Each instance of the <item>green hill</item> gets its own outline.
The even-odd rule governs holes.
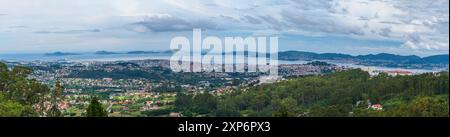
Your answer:
[[[374,116],[378,116],[389,117],[398,116],[402,117],[415,116],[423,117],[448,116],[448,95],[449,91],[448,84],[448,72],[444,72],[435,74],[430,73],[411,76],[400,76],[392,77],[385,74],[381,74],[375,77],[370,77],[366,72],[356,69],[323,76],[312,76],[293,79],[272,84],[261,85],[246,90],[242,89],[226,95],[215,97],[217,106],[209,107],[210,109],[217,108],[206,113],[202,113],[196,112],[199,106],[188,107],[181,105],[178,107],[183,113],[218,116],[258,116],[295,117],[299,116],[320,117]],[[368,109],[369,103],[373,104],[380,104],[383,108],[382,110]],[[190,101],[184,97],[184,102],[196,102],[195,97]]]

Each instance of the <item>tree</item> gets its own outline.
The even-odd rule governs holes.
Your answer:
[[[16,66],[11,69],[8,69],[7,65],[0,62],[0,93],[3,99],[0,104],[3,104],[3,108],[10,107],[7,109],[14,110],[19,110],[14,112],[20,112],[20,116],[38,116],[38,114],[45,114],[42,112],[45,112],[43,108],[44,97],[50,92],[47,86],[42,84],[36,80],[28,77],[32,72],[33,70],[29,68],[21,66]],[[10,115],[12,113],[3,113],[6,115]],[[10,108],[13,106],[18,108]],[[33,107],[37,105],[39,107]]]
[[[296,116],[295,109],[296,111],[297,102],[296,100],[290,97],[286,97],[288,98],[283,99],[279,102],[275,102],[275,111],[273,112],[273,116],[278,117],[292,117]]]
[[[57,81],[55,84],[55,86],[53,92],[53,97],[55,100],[56,101],[60,100],[61,98],[62,100],[64,88],[61,84],[60,81]]]
[[[448,117],[449,111],[449,102],[445,100],[436,98],[428,97],[416,97],[418,98],[414,99],[410,105],[410,110],[409,114],[413,115],[411,116],[422,117]]]
[[[230,99],[232,98],[228,98],[222,101],[222,102],[218,104],[215,116],[220,117],[239,117],[240,115],[238,110],[234,104],[234,102]]]
[[[0,92],[5,90],[7,83],[9,79],[8,74],[9,73],[6,64],[5,64],[1,62],[0,63]]]
[[[312,108],[311,107],[310,113],[309,115],[313,117],[346,117],[350,116],[349,113],[351,111],[351,107],[343,105],[332,105],[330,106],[316,106]]]
[[[195,111],[201,114],[206,114],[210,112],[214,112],[216,110],[217,106],[217,101],[215,97],[209,93],[200,93],[202,94],[197,94],[193,99],[194,109]]]
[[[51,94],[51,102],[52,106],[47,112],[47,116],[52,117],[61,117],[62,115],[61,111],[58,106],[60,101],[62,100],[63,96],[63,92],[64,88],[61,85],[59,81],[57,81],[53,90]]]
[[[99,102],[97,97],[95,95],[91,100],[89,105],[87,109],[87,113],[86,116],[89,117],[107,117],[108,115],[107,116],[107,111],[103,108],[102,104]]]
[[[11,70],[11,74],[16,77],[20,77],[24,78],[31,74],[33,71],[32,69],[27,67],[21,66],[16,66]]]
[[[184,111],[188,109],[190,109],[190,108],[192,104],[192,96],[187,95],[183,93],[178,93],[175,100],[174,104],[176,109],[179,111]]]
[[[448,95],[449,83],[448,72],[434,73],[428,73],[409,76],[390,76],[384,73],[379,74],[378,76],[372,77],[366,72],[359,69],[352,69],[325,75],[298,77],[275,83],[251,87],[238,88],[233,92],[219,96],[214,96],[207,93],[203,93],[195,95],[178,94],[176,98],[175,105],[176,109],[182,112],[184,116],[207,116],[214,115],[220,117],[246,116],[255,117],[261,116],[265,117],[269,116],[282,117],[304,116],[323,117],[345,117],[349,116],[360,117],[397,117],[416,116],[425,117],[448,116]],[[368,109],[367,99],[372,104],[379,104],[383,106],[383,110]]]
[[[3,94],[0,93],[0,117],[17,117],[22,116],[23,111],[25,111],[25,106],[15,101],[9,100],[5,98]]]
[[[61,117],[62,115],[62,114],[57,105],[53,104],[55,105],[52,105],[52,106],[47,113],[47,116],[50,117]]]
[[[263,109],[270,103],[270,99],[267,95],[263,94],[259,93],[261,94],[256,94],[254,97],[249,100],[249,104],[252,108],[253,109],[257,111],[259,111]]]

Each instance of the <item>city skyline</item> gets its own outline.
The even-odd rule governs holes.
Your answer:
[[[112,1],[102,0],[93,2],[88,0],[70,1],[37,0],[29,1],[2,1],[0,3],[0,53],[43,53],[59,51],[68,52],[93,52],[102,50],[113,51],[151,50],[156,51],[168,50],[171,39],[176,36],[192,36],[192,28],[197,27],[204,30],[203,37],[212,35],[221,37],[230,36],[279,36],[279,51],[294,50],[323,53],[341,53],[355,55],[385,53],[426,56],[440,54],[448,54],[449,49],[448,30],[448,0],[426,1],[404,1],[360,0],[356,1],[308,0],[303,1],[287,0],[278,1],[268,0],[247,2],[241,1],[201,1],[197,0],[189,1],[172,0],[158,1],[150,1],[132,0],[126,1],[116,0]]]

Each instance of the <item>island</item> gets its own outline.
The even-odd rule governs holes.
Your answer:
[[[47,53],[43,55],[46,56],[61,56],[76,55],[82,55],[78,53],[73,53],[63,52],[57,51],[59,52]]]
[[[103,51],[99,51],[95,52],[95,54],[102,55],[106,55],[115,54],[119,54],[119,53],[107,51],[101,50]]]

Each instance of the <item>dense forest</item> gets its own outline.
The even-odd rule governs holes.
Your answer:
[[[213,96],[209,93],[205,93],[194,95],[178,94],[175,102],[175,106],[178,111],[181,111],[184,116],[209,116],[232,117],[238,116],[251,117],[343,117],[351,116],[358,117],[426,117],[448,117],[448,108],[449,81],[448,72],[434,73],[428,73],[411,76],[390,76],[386,74],[382,74],[372,77],[366,72],[359,69],[355,69],[322,76],[312,76],[296,78],[272,84],[268,84],[262,85],[248,89],[239,89],[232,93],[220,96]],[[375,109],[373,105],[377,105]]]
[[[385,53],[353,56],[348,54],[330,53],[318,53],[298,51],[285,51],[277,53],[279,55],[278,59],[283,60],[347,60],[351,60],[359,64],[364,65],[368,65],[370,64],[375,66],[398,67],[404,67],[409,66],[406,68],[425,68],[423,67],[430,68],[432,66],[448,66],[449,58],[448,54],[437,55],[425,57],[421,57],[413,55],[405,56]]]
[[[18,66],[15,67],[10,70],[7,68],[6,64],[0,62],[0,116],[33,116],[48,115],[57,114],[55,110],[57,105],[55,102],[57,101],[59,95],[63,92],[61,89],[50,90],[47,86],[42,84],[35,80],[26,78],[32,73],[32,70],[29,68]],[[52,109],[44,109],[43,105],[44,101],[49,101],[53,102]]]
[[[358,117],[378,116],[383,117],[448,117],[449,101],[449,72],[431,73],[409,76],[392,76],[382,73],[376,76],[372,77],[366,72],[358,69],[354,69],[326,75],[299,77],[272,84],[265,84],[253,87],[243,87],[227,94],[216,96],[206,92],[193,95],[179,92],[174,103],[175,107],[168,110],[159,110],[145,115],[152,116],[175,111],[181,112],[183,116],[188,116],[249,117],[343,117],[351,116]],[[17,66],[10,69],[4,64],[0,62],[0,116],[44,116],[55,117],[62,116],[57,105],[63,97],[63,88],[58,82],[52,87],[48,87],[33,79],[28,79],[33,70],[25,67]],[[87,116],[105,116],[103,107],[99,107],[97,98],[93,98],[91,102]]]
[[[11,69],[8,69],[7,65],[1,62],[0,63],[0,117],[39,117],[43,116],[48,117],[62,117],[63,115],[58,107],[58,103],[64,98],[63,92],[64,88],[58,81],[51,89],[46,85],[42,84],[34,79],[30,79],[28,75],[32,74],[33,70],[29,68],[20,66],[16,66]],[[88,108],[87,116],[106,116],[106,114],[100,113],[105,109],[97,104],[97,98],[94,97],[91,102]]]
[[[124,79],[146,79],[152,82],[157,83],[163,83],[172,82],[180,84],[180,85],[185,84],[189,84],[194,85],[198,84],[198,81],[207,80],[214,85],[223,85],[226,81],[219,77],[215,77],[206,75],[199,73],[176,73],[167,68],[159,67],[152,67],[146,70],[115,70],[111,71],[97,70],[93,70],[79,71],[71,73],[67,78],[86,78],[99,79],[103,78]],[[238,73],[230,73],[230,77],[237,78],[242,78],[245,76]],[[163,93],[165,91],[159,90]],[[257,74],[252,74],[255,75]]]

